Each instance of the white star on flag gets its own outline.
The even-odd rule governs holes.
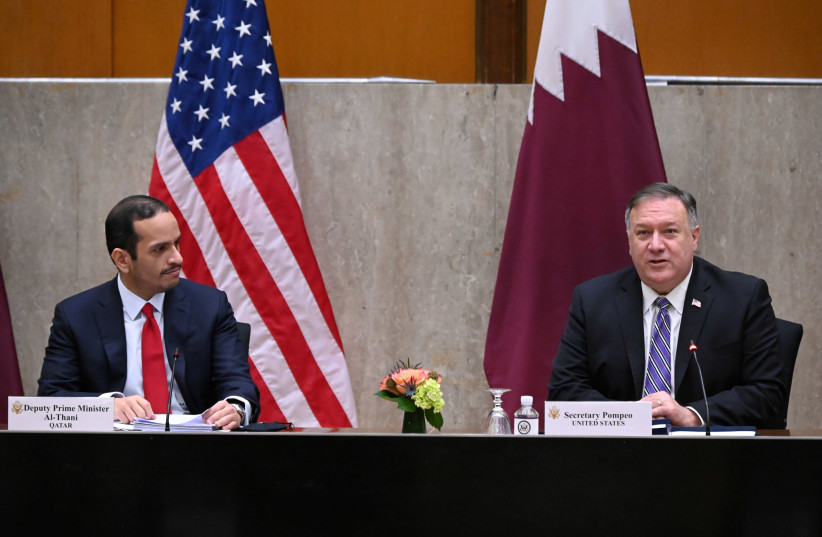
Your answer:
[[[187,142],[192,148],[192,152],[202,148],[201,144],[202,140],[202,138],[197,138],[193,136],[191,141]]]
[[[263,104],[263,98],[265,94],[266,93],[260,93],[255,88],[254,94],[248,97],[252,100],[254,101],[254,105],[255,107],[259,104]]]
[[[266,74],[271,74],[271,68],[270,70],[271,65],[270,63],[266,63],[265,60],[262,60],[261,64],[256,67],[261,70],[261,76],[263,76]]]
[[[204,92],[209,89],[213,89],[213,87],[212,83],[214,80],[214,78],[210,78],[206,75],[207,76],[204,76],[203,80],[198,83],[203,86],[203,90]]]
[[[240,36],[238,37],[243,37],[243,35],[251,35],[250,30],[249,30],[251,25],[243,22],[238,26],[234,29],[240,32]]]
[[[227,101],[231,96],[236,96],[236,91],[237,85],[233,85],[229,82],[227,82],[225,87],[223,91],[226,93],[226,97]]]
[[[209,108],[204,108],[201,104],[199,108],[195,113],[198,117],[198,121],[202,121],[203,119],[207,119],[209,118],[208,114]]]

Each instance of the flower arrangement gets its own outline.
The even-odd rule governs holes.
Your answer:
[[[374,394],[383,399],[396,402],[398,407],[406,413],[402,432],[407,432],[410,427],[415,432],[424,432],[424,422],[421,418],[424,413],[424,420],[440,431],[444,422],[441,413],[444,403],[440,386],[442,378],[438,373],[420,368],[420,363],[412,366],[409,359],[406,363],[398,362],[394,368],[383,380],[380,385],[380,391]]]

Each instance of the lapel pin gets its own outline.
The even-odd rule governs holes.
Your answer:
[[[701,308],[701,303],[700,301],[696,299],[692,299],[692,305],[698,307],[696,308]]]

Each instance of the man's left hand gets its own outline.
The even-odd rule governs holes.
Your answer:
[[[698,415],[691,410],[678,404],[667,392],[657,392],[646,396],[640,400],[645,401],[652,402],[652,419],[661,419],[666,418],[670,420],[672,426],[691,427],[698,427],[702,424]]]
[[[218,402],[203,414],[203,419],[206,423],[220,427],[225,430],[231,430],[241,426],[240,416],[231,404],[224,400]]]

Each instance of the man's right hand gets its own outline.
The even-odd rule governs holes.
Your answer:
[[[155,419],[156,417],[152,410],[149,402],[142,397],[135,395],[133,396],[123,397],[114,399],[114,407],[115,419],[123,423],[130,423],[137,418]]]

